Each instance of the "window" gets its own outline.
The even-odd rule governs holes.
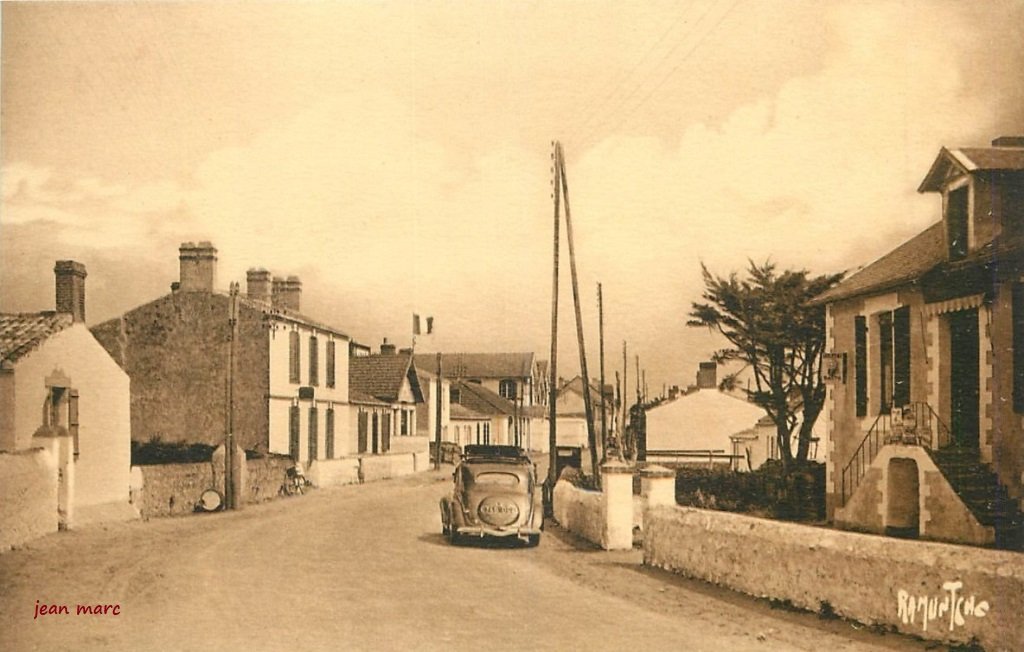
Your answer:
[[[74,456],[77,460],[80,452],[79,445],[79,404],[78,406],[79,394],[77,389],[69,389],[68,406],[68,431],[72,438]]]
[[[299,335],[298,331],[293,330],[289,334],[289,382],[293,384],[298,384],[301,382],[300,375],[300,354],[299,350],[300,346]]]
[[[309,417],[308,430],[308,451],[310,461],[318,459],[318,411],[315,406],[310,408],[308,413]]]
[[[517,385],[515,380],[508,379],[500,380],[499,387],[499,396],[508,400],[515,400],[517,397]]]
[[[400,434],[404,436],[409,434],[409,412],[403,409],[401,412]]]
[[[867,343],[866,339],[867,331],[866,317],[857,315],[854,319],[855,351],[854,359],[855,377],[855,392],[856,414],[859,418],[867,415]]]
[[[293,460],[298,461],[299,457],[299,407],[295,405],[290,407],[289,416],[289,455]]]
[[[910,346],[910,307],[902,307],[893,312],[893,344],[894,366],[893,405],[900,407],[908,405],[911,399],[911,372],[910,365],[911,361]]]
[[[1012,296],[1012,339],[1013,361],[1013,390],[1014,410],[1018,413],[1024,413],[1024,282],[1013,285]]]
[[[368,444],[368,432],[369,428],[368,419],[368,413],[361,411],[358,415],[357,440],[357,452],[362,454],[367,452]]]
[[[449,393],[450,394],[449,398],[451,403],[459,404],[461,401],[461,390],[456,387],[451,387]]]
[[[311,335],[309,339],[309,386],[316,386],[319,384],[318,373],[318,340],[315,335]]]
[[[892,312],[886,312],[879,315],[879,331],[880,369],[879,388],[880,412],[888,412],[891,407],[891,400],[893,396],[893,335]]]
[[[325,445],[326,449],[326,457],[332,460],[335,456],[335,420],[334,422],[335,413],[333,408],[328,408],[325,417],[325,437],[326,441]]]
[[[946,217],[949,254],[949,260],[960,260],[967,256],[968,250],[968,187],[964,186],[955,190],[950,191],[947,198],[947,213]]]
[[[326,387],[331,388],[335,387],[335,340],[327,340],[325,356],[326,358]]]

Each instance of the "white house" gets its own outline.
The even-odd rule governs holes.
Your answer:
[[[0,451],[15,452],[43,446],[52,452],[59,469],[59,503],[52,508],[59,511],[62,528],[98,521],[138,517],[129,503],[130,443],[130,407],[129,378],[85,326],[85,266],[66,259],[56,263],[56,312],[0,314]]]

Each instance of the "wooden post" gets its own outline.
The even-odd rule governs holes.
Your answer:
[[[235,370],[235,353],[237,336],[238,302],[239,286],[238,282],[231,282],[230,287],[229,310],[229,337],[227,397],[227,429],[225,444],[225,471],[224,475],[225,507],[229,509],[236,509],[237,503],[234,488],[234,468],[235,446],[233,429],[234,425],[234,392]]]
[[[602,285],[599,281],[597,285],[598,299],[599,323],[599,348],[600,370],[600,392],[599,394],[601,402],[601,442],[603,457],[607,457],[607,442],[608,438],[607,429],[606,401],[604,392],[605,388],[605,368],[604,343],[603,306]]]
[[[559,166],[556,160],[556,149],[553,149],[551,156],[553,177],[552,181],[554,213],[553,228],[553,263],[552,286],[551,339],[549,374],[549,458],[548,481],[549,489],[547,510],[551,509],[550,501],[557,478],[556,468],[557,464],[556,404],[557,396],[557,343],[559,286],[560,210]]]
[[[556,144],[556,152],[563,198],[565,202],[565,209],[566,231],[570,260],[570,266],[579,354],[583,388],[584,408],[588,434],[588,442],[593,473],[597,487],[600,488],[600,468],[598,464],[596,435],[594,427],[593,408],[589,389],[590,381],[587,365],[578,283],[578,278],[575,259],[574,244],[567,181],[564,163],[564,155],[560,144]]]
[[[442,458],[441,443],[442,445],[442,395],[443,387],[442,364],[442,354],[438,351],[436,355],[437,377],[437,387],[435,403],[436,412],[435,421],[435,448],[434,469],[439,471]]]
[[[627,416],[629,412],[628,405],[628,401],[625,397],[628,386],[628,368],[627,345],[625,339],[623,342],[623,366],[622,383],[620,395],[620,418],[621,422],[620,437],[624,437],[627,423]]]

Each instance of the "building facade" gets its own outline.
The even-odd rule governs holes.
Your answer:
[[[823,415],[828,427],[827,513],[838,525],[860,530],[980,544],[1009,544],[1018,539],[1024,463],[1024,164],[1024,138],[1000,138],[989,147],[942,149],[918,190],[940,198],[941,220],[814,300],[826,306],[827,349],[834,369]]]
[[[217,289],[217,250],[209,243],[183,243],[179,249],[180,277],[170,293],[91,328],[95,336],[131,379],[131,432],[133,440],[219,444],[225,441],[230,413],[236,443],[246,449],[290,455],[300,461],[337,456],[343,451],[339,442],[348,440],[349,372],[349,338],[339,330],[311,319],[300,312],[301,282],[295,277],[274,277],[265,269],[249,269],[245,294],[232,295]]]

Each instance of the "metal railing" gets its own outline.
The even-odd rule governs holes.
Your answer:
[[[881,448],[888,444],[915,445],[934,450],[947,446],[951,439],[949,429],[927,402],[914,402],[879,415],[842,471],[841,478],[841,498],[840,505],[844,505],[853,494],[867,470]]]

